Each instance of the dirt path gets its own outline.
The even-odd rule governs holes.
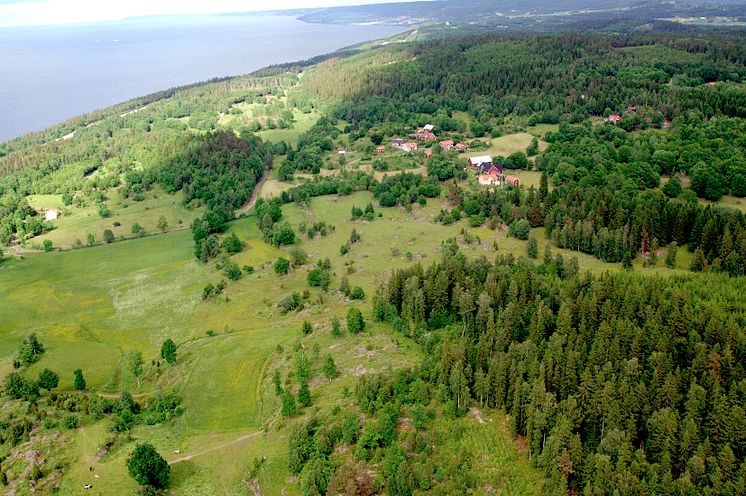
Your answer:
[[[259,192],[266,179],[268,175],[268,170],[266,168],[261,177],[257,183],[250,197],[246,203],[238,210],[237,215],[238,216],[249,211],[253,207],[256,202]]]
[[[263,431],[256,431],[250,433],[244,434],[234,439],[213,447],[209,448],[181,457],[180,457],[168,462],[170,466],[181,462],[188,461],[194,458],[211,452],[220,450],[234,444],[251,439],[263,433]]]
[[[268,431],[279,417],[280,413],[279,408],[275,415],[265,429],[243,434],[238,437],[224,443],[180,457],[173,460],[169,461],[169,465],[173,465],[182,462],[191,460],[196,457],[212,452],[220,450],[232,445],[254,438]]]

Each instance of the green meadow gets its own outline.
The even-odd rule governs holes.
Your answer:
[[[360,374],[417,364],[420,349],[411,341],[390,331],[386,325],[371,323],[361,336],[331,337],[330,324],[333,315],[343,320],[349,306],[358,306],[370,318],[370,301],[377,286],[392,270],[437,259],[442,241],[455,236],[466,255],[491,259],[500,254],[525,255],[527,243],[510,237],[502,229],[468,228],[465,220],[445,226],[431,220],[444,206],[441,199],[431,200],[425,207],[376,209],[383,215],[371,221],[350,221],[351,208],[375,202],[368,191],[345,197],[314,197],[306,208],[291,203],[283,207],[284,217],[296,230],[301,223],[325,222],[334,227],[326,237],[302,238],[299,245],[309,255],[309,262],[281,277],[273,272],[272,262],[289,251],[265,244],[252,215],[233,221],[229,227],[245,244],[245,249],[231,258],[240,266],[252,265],[254,272],[228,284],[222,296],[202,302],[203,285],[224,279],[213,263],[204,264],[194,259],[190,231],[180,231],[63,252],[29,254],[19,259],[6,259],[0,266],[0,314],[4,315],[0,342],[1,374],[9,372],[15,347],[28,334],[36,332],[48,350],[41,360],[24,371],[30,378],[46,367],[60,373],[62,390],[72,388],[72,370],[82,368],[90,389],[112,396],[126,389],[142,402],[159,391],[177,390],[185,413],[168,424],[135,428],[133,438],[152,442],[168,460],[174,462],[171,494],[245,494],[247,469],[256,457],[267,457],[257,480],[265,494],[298,494],[298,485],[287,477],[287,439],[289,422],[281,417],[270,379],[275,369],[289,370],[293,350],[302,345],[311,356],[316,378],[310,383],[314,401],[309,411],[353,404],[342,392],[353,389]],[[132,443],[119,447],[101,459],[97,454],[109,431],[105,420],[64,434],[71,448],[61,456],[71,468],[64,479],[60,494],[75,494],[83,484],[94,483],[90,494],[129,494],[136,488],[124,465]],[[537,474],[524,462],[518,450],[499,429],[501,414],[493,412],[488,423],[465,419],[465,428],[498,444],[500,456],[488,469],[501,474],[493,482],[508,494],[523,494],[523,489],[536,487]],[[307,287],[306,275],[316,262],[328,256],[336,273],[329,293]],[[142,351],[146,366],[140,387],[123,364],[123,354],[132,348]],[[158,371],[152,366],[166,337],[178,344],[178,364]],[[283,295],[309,290],[305,308],[297,313],[282,314],[275,304]],[[595,272],[620,270],[618,265],[604,263],[588,255],[553,248],[552,252],[578,257],[581,269]],[[343,275],[366,292],[366,300],[353,303],[336,290]],[[333,355],[342,376],[330,381],[319,377],[322,360],[328,354]],[[353,228],[362,236],[346,256],[338,248],[348,240]],[[313,323],[314,333],[303,338],[299,330],[304,319]],[[542,254],[547,241],[543,229],[534,229]],[[461,233],[465,229],[475,238],[468,242]],[[660,265],[651,272],[669,271]]]
[[[167,230],[187,229],[194,218],[201,214],[201,209],[187,208],[183,203],[182,193],[173,195],[165,192],[158,186],[154,186],[152,190],[145,193],[143,201],[135,201],[121,198],[114,189],[108,192],[109,199],[104,203],[112,215],[104,218],[99,215],[97,206],[77,207],[64,207],[61,195],[34,195],[27,197],[30,206],[36,208],[56,208],[60,210],[60,217],[52,222],[54,229],[31,240],[30,245],[41,245],[44,240],[50,240],[55,247],[71,248],[77,240],[86,245],[88,234],[93,234],[97,243],[103,242],[103,230],[110,229],[118,239],[136,237],[132,232],[132,226],[137,223],[145,229],[145,234],[161,233],[157,223],[162,215],[167,221]]]

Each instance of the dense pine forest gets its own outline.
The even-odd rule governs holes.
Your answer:
[[[741,281],[731,285],[725,278],[682,278],[665,280],[628,275],[593,277],[569,273],[562,261],[548,255],[540,265],[517,263],[501,257],[495,261],[465,259],[454,243],[445,244],[443,260],[426,268],[418,265],[396,273],[378,293],[375,314],[408,335],[415,335],[427,352],[427,359],[413,372],[362,381],[357,390],[358,405],[371,415],[385,415],[390,405],[428,404],[436,398],[446,415],[463,416],[473,402],[509,412],[511,433],[525,438],[533,464],[545,469],[549,480],[546,493],[621,494],[742,494],[746,488],[744,393],[744,311]],[[417,471],[418,459],[400,461],[395,473]],[[418,380],[428,385],[416,398],[411,392]],[[393,494],[412,494],[411,488]]]

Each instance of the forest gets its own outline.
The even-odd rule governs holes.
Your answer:
[[[374,317],[390,323],[398,332],[418,340],[427,357],[414,369],[362,377],[355,391],[356,404],[370,419],[361,430],[358,418],[314,419],[296,429],[290,444],[291,470],[301,474],[301,480],[322,490],[339,481],[328,475],[329,454],[336,442],[356,443],[355,458],[383,463],[388,495],[407,495],[431,489],[434,494],[462,494],[474,486],[468,466],[450,466],[437,458],[439,436],[432,431],[434,414],[456,419],[466,414],[473,404],[507,411],[512,434],[526,441],[530,462],[545,471],[547,479],[542,494],[743,494],[746,489],[746,428],[744,410],[746,395],[743,280],[730,284],[722,277],[657,278],[628,274],[593,276],[568,269],[567,262],[548,253],[539,264],[499,256],[495,261],[465,258],[454,239],[444,243],[442,259],[426,268],[418,264],[395,272],[376,294]],[[415,419],[411,431],[393,428],[400,415]]]

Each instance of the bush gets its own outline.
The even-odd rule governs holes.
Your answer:
[[[115,238],[114,235],[112,231],[108,229],[106,229],[103,233],[104,242],[109,243],[113,242]]]
[[[51,240],[44,240],[43,243],[43,248],[45,252],[51,252],[53,249],[53,244]]]
[[[295,237],[295,233],[292,228],[288,223],[283,223],[278,226],[276,226],[273,237],[274,246],[290,245],[294,244],[296,240]]]
[[[298,267],[307,263],[308,259],[307,253],[301,248],[296,246],[291,249],[289,253],[291,258],[291,263],[292,267]]]
[[[313,329],[312,324],[308,321],[304,321],[302,325],[302,332],[304,335],[308,335],[312,333]]]
[[[681,182],[678,177],[674,176],[669,179],[669,180],[663,187],[663,191],[666,196],[670,198],[678,197],[682,192],[683,190]]]
[[[530,225],[528,220],[522,219],[514,222],[510,224],[509,230],[509,234],[514,237],[523,240],[527,240],[529,236],[530,232]]]
[[[241,252],[243,248],[243,244],[234,232],[232,234],[224,239],[222,243],[222,246],[226,253],[237,253]]]
[[[355,286],[350,293],[350,297],[354,300],[361,300],[365,298],[365,294],[362,288],[358,286]]]
[[[290,262],[286,259],[280,256],[274,264],[274,270],[276,274],[283,275],[288,274],[290,266]]]
[[[234,281],[238,280],[241,276],[241,270],[238,265],[233,262],[228,261],[225,266],[223,272],[225,276],[229,279]]]
[[[346,318],[348,330],[351,334],[358,334],[364,330],[365,326],[365,322],[362,314],[359,309],[355,308],[350,308],[347,314],[347,318]]]
[[[284,312],[288,312],[296,309],[300,306],[301,296],[296,291],[293,294],[287,295],[280,299],[278,305]]]
[[[78,421],[78,417],[74,415],[69,415],[65,416],[62,422],[63,427],[64,427],[68,429],[73,429],[77,428],[79,423]]]

